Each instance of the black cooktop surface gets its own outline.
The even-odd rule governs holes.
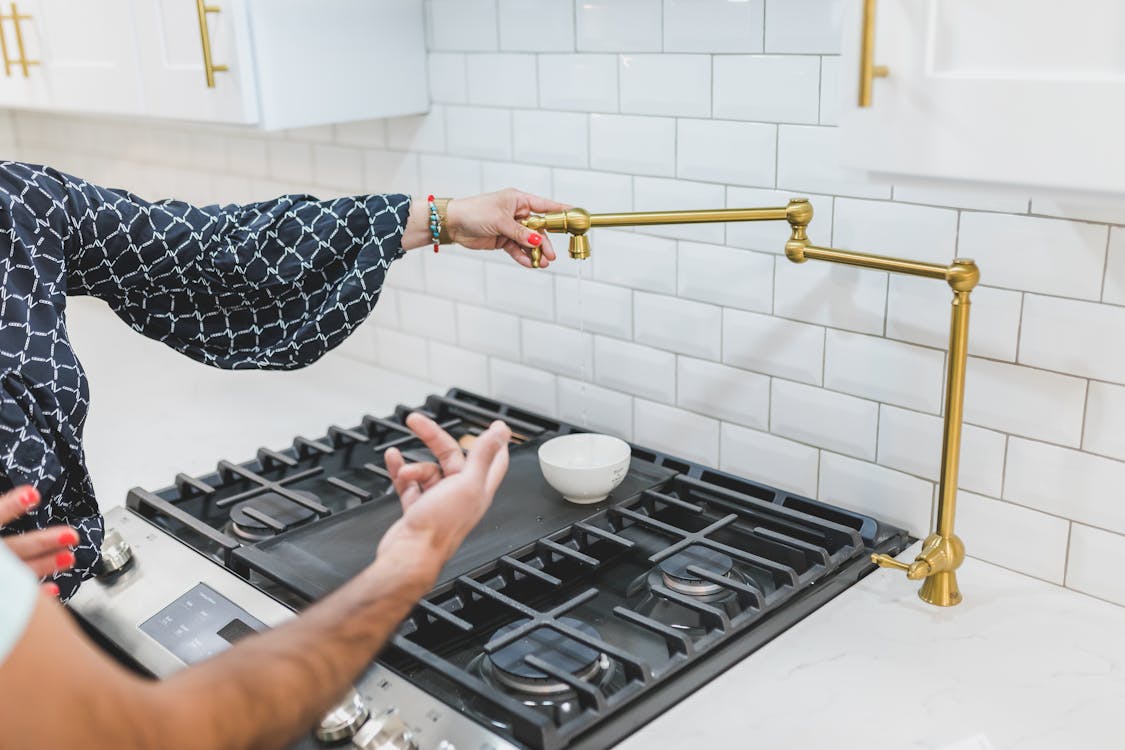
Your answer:
[[[494,419],[505,419],[514,430],[510,469],[488,513],[442,572],[438,585],[417,605],[379,659],[384,665],[518,746],[546,749],[606,747],[614,743],[874,570],[871,552],[897,553],[911,541],[904,531],[865,516],[637,446],[625,481],[605,501],[592,505],[570,504],[544,482],[538,467],[537,446],[555,435],[580,431],[578,427],[457,389],[431,398],[420,408],[460,440],[470,440]],[[319,440],[299,438],[286,450],[260,449],[255,460],[239,464],[222,461],[214,474],[196,478],[180,475],[174,486],[158,492],[132,490],[127,505],[182,540],[297,608],[326,595],[371,561],[380,537],[401,513],[382,459],[386,447],[398,446],[409,461],[433,458],[403,424],[411,409],[401,407],[389,418],[366,417],[354,428],[333,427]]]

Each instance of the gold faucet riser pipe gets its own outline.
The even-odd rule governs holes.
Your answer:
[[[942,458],[940,473],[937,533],[944,537],[953,536],[959,468],[969,323],[971,304],[969,291],[956,291],[953,295],[951,310],[950,339],[948,353],[947,378]]]
[[[765,208],[742,208],[621,213],[590,214],[590,227],[608,227],[696,223],[756,221],[783,220],[787,217],[787,207],[769,207]]]
[[[808,259],[822,260],[871,269],[912,275],[944,280],[948,280],[949,266],[904,259],[894,258],[831,248],[818,247],[809,245],[804,248],[804,256]]]

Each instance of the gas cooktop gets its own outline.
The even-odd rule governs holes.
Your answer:
[[[445,748],[602,748],[613,744],[873,571],[871,552],[899,553],[910,541],[906,532],[868,517],[634,445],[628,477],[605,501],[591,506],[570,504],[544,482],[538,467],[537,448],[545,439],[581,428],[455,388],[444,396],[432,396],[418,409],[400,407],[388,418],[365,417],[355,428],[331,427],[321,440],[298,439],[285,451],[261,449],[249,463],[220,462],[215,473],[201,477],[178,476],[174,486],[157,492],[131,490],[126,506],[140,518],[211,561],[205,581],[181,574],[182,593],[165,581],[153,589],[172,593],[137,606],[137,614],[172,624],[177,606],[199,607],[199,587],[241,633],[283,622],[281,613],[239,606],[263,595],[298,611],[340,585],[372,561],[378,540],[401,512],[381,455],[393,445],[409,460],[432,460],[426,448],[403,425],[410,411],[423,411],[466,446],[495,419],[504,419],[514,431],[509,472],[487,514],[377,659],[355,697],[367,716],[370,702],[395,701],[403,746]],[[156,653],[128,625],[110,621],[112,608],[82,591],[73,606],[95,635],[155,674],[135,652]],[[355,726],[339,735],[320,733],[320,740],[369,747]],[[182,641],[149,632],[164,652],[180,650]],[[196,635],[191,640],[221,648],[232,638]],[[112,595],[114,571],[96,584]]]

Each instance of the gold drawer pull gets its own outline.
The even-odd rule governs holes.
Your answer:
[[[227,72],[229,69],[227,65],[213,64],[210,35],[207,19],[207,14],[213,13],[218,14],[222,9],[218,7],[206,5],[206,0],[196,0],[199,25],[201,37],[202,50],[207,87],[215,88],[215,72]]]
[[[29,66],[38,65],[40,61],[27,59],[25,45],[20,22],[32,20],[32,16],[20,13],[16,3],[10,3],[11,15],[7,16],[0,11],[0,52],[3,58],[5,76],[11,77],[12,65],[19,65],[25,78],[29,77]],[[6,36],[3,31],[3,21],[11,20],[14,26],[18,55],[18,59],[13,59],[9,56]]]
[[[876,0],[864,0],[860,57],[859,107],[871,107],[873,79],[887,77],[890,70],[885,66],[874,64],[875,8]]]

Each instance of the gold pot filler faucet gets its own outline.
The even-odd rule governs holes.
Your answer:
[[[691,223],[786,220],[792,229],[784,253],[792,262],[801,263],[811,259],[944,280],[953,292],[944,400],[944,422],[936,531],[924,540],[921,551],[913,562],[905,563],[883,554],[872,554],[871,560],[879,566],[904,570],[909,580],[925,580],[918,594],[926,602],[940,606],[956,606],[962,599],[956,579],[956,570],[962,563],[965,555],[963,542],[954,534],[954,529],[969,321],[970,293],[979,281],[979,270],[973,260],[959,258],[946,265],[882,256],[812,245],[807,238],[807,228],[813,216],[813,208],[807,199],[794,198],[783,207],[592,214],[582,208],[531,216],[521,222],[530,229],[569,233],[569,253],[572,258],[583,259],[590,257],[590,242],[586,232],[593,227],[615,227]],[[532,266],[539,267],[540,249],[532,249]]]

